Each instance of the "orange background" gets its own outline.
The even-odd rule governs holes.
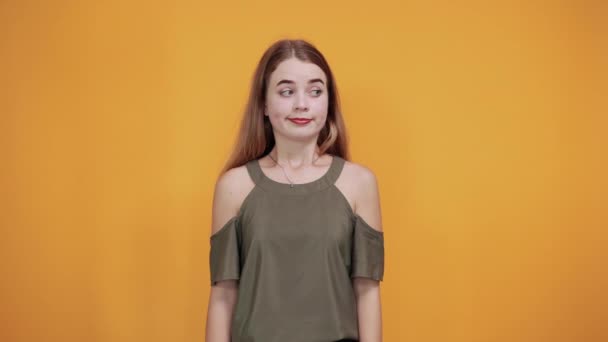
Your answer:
[[[385,280],[382,284],[384,341],[458,341],[607,341],[608,175],[606,102],[608,13],[605,1],[380,1],[356,3],[348,1],[257,2],[183,1],[6,1],[0,1],[0,276],[0,340],[8,341],[203,341],[209,285],[208,260],[213,183],[234,139],[254,68],[264,49],[277,38],[308,38],[326,55],[337,77],[355,161],[371,167],[379,178],[387,252]]]

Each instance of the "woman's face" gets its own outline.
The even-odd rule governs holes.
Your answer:
[[[328,110],[328,97],[326,76],[320,67],[313,63],[303,62],[296,58],[290,58],[280,63],[270,77],[266,91],[266,113],[269,117],[275,133],[297,140],[309,140],[317,136],[325,124]],[[300,121],[294,119],[305,119]]]

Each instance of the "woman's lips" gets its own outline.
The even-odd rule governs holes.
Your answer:
[[[304,125],[312,121],[312,119],[294,118],[289,120],[299,125]]]

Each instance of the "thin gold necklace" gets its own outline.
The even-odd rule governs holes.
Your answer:
[[[278,163],[269,153],[268,156],[274,161],[276,165],[280,166],[285,176],[289,182],[290,183],[290,187],[293,188],[293,187],[298,184],[294,184],[291,180],[287,175],[283,166]],[[318,158],[319,160],[320,155],[319,155],[312,161],[311,166]]]

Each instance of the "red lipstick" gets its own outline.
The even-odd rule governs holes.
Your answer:
[[[298,118],[290,118],[289,120],[299,125],[304,125],[312,121],[312,119]]]

